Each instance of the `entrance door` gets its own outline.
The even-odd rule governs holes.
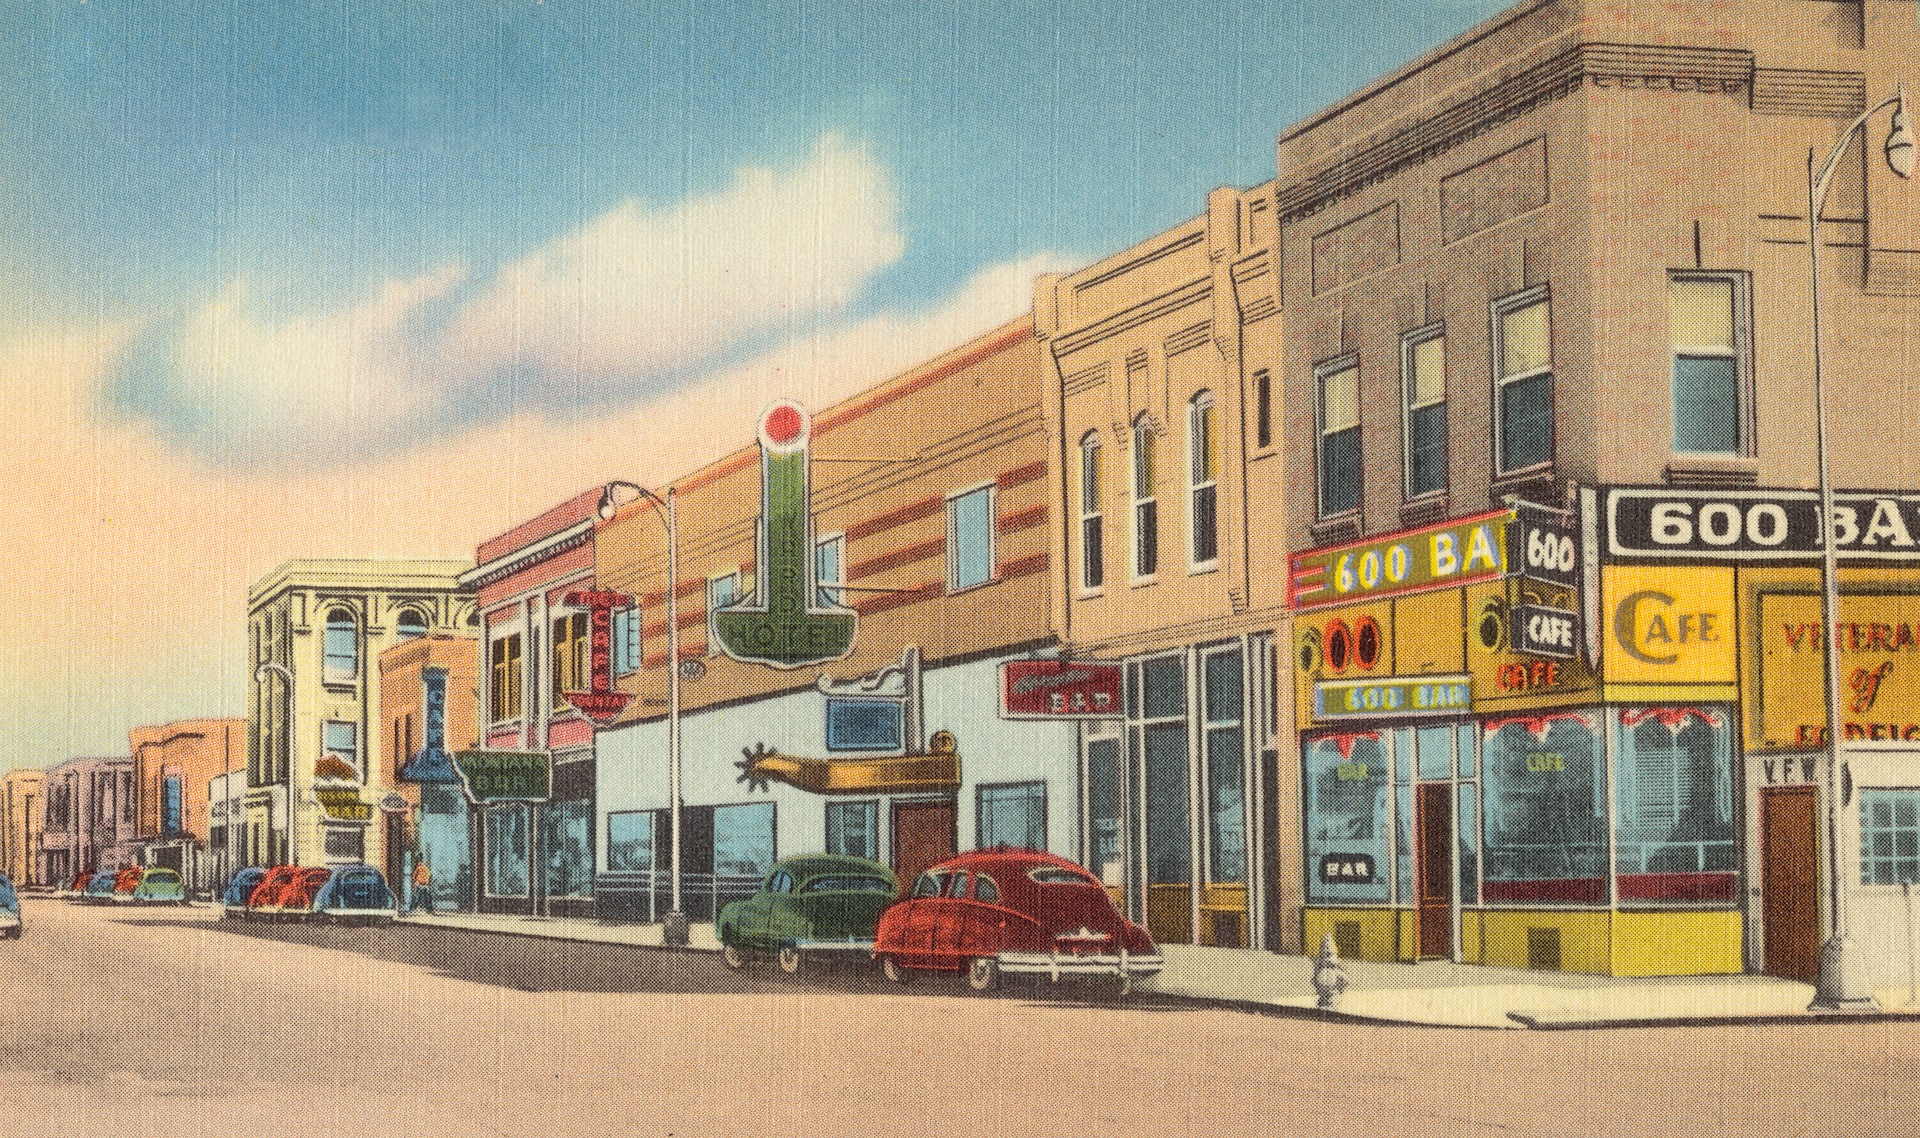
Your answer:
[[[1760,811],[1763,971],[1771,975],[1808,982],[1817,980],[1819,965],[1819,906],[1816,840],[1817,792],[1813,786],[1764,787],[1760,793]]]
[[[892,808],[892,864],[903,890],[910,890],[923,870],[956,854],[956,807],[952,801],[927,801],[923,802],[895,802]]]
[[[1418,827],[1416,876],[1417,888],[1419,957],[1424,958],[1451,958],[1453,954],[1453,797],[1451,784],[1437,783],[1416,786],[1416,812]]]

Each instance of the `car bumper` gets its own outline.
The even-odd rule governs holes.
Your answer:
[[[1164,959],[1158,955],[1130,954],[1061,954],[1014,952],[1002,952],[996,958],[1002,973],[1046,976],[1056,982],[1063,978],[1106,977],[1141,978],[1159,973],[1164,968]]]
[[[22,924],[20,916],[9,910],[0,909],[0,929],[7,929],[17,927]]]
[[[394,920],[397,916],[396,910],[389,908],[333,908],[329,907],[315,911],[314,916],[338,920],[344,919],[357,920],[371,919],[382,920]]]

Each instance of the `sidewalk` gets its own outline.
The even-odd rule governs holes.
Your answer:
[[[1815,1022],[1835,1018],[1858,1023],[1861,1014],[1825,1015],[1806,1010],[1815,995],[1813,985],[1756,975],[1625,978],[1507,969],[1431,961],[1414,964],[1343,961],[1350,983],[1335,1014],[1319,1012],[1312,982],[1313,958],[1249,950],[1165,945],[1165,971],[1136,985],[1136,992],[1204,1001],[1269,1013],[1331,1019],[1478,1028],[1547,1029],[1675,1025],[1739,1022]],[[403,917],[401,926],[453,927],[538,938],[663,947],[661,925],[576,919],[442,913]],[[1876,991],[1881,1018],[1920,1021],[1920,1007],[1905,987]],[[686,951],[719,951],[711,924],[694,924]]]

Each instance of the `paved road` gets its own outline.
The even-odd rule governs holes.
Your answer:
[[[733,976],[712,956],[546,942],[444,929],[292,930],[221,924],[210,910],[127,912],[29,900],[27,938],[0,946],[0,1135],[153,1138],[201,1135],[661,1136],[1018,1135],[1472,1135],[1911,1134],[1920,1128],[1920,1025],[1905,1022],[1533,1033],[1331,1024],[1158,1002],[1068,1001],[1026,991],[983,1000],[939,981],[892,989],[861,971],[830,973],[796,985],[769,965]]]

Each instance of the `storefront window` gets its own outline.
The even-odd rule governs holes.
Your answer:
[[[1391,783],[1383,737],[1375,732],[1326,736],[1308,741],[1304,754],[1307,892],[1309,901],[1322,904],[1387,902],[1391,896],[1385,869],[1389,858],[1387,792]]]
[[[587,801],[562,801],[551,803],[544,811],[543,848],[546,865],[545,893],[550,897],[587,898],[593,894],[591,836],[592,806]]]
[[[1485,725],[1485,770],[1484,899],[1490,903],[1602,903],[1606,900],[1605,855],[1607,845],[1605,785],[1595,720],[1583,712],[1554,712],[1540,716],[1492,720]]]
[[[1046,789],[1044,781],[1013,784],[984,784],[977,788],[976,820],[979,848],[1005,846],[1041,850],[1047,849],[1046,826]]]
[[[431,889],[435,909],[464,909],[471,905],[471,854],[467,804],[457,784],[423,784],[421,792],[420,848],[431,869]]]
[[[1920,881],[1920,788],[1865,788],[1860,792],[1861,846],[1861,885],[1895,885]]]
[[[1240,883],[1246,880],[1245,804],[1242,753],[1241,707],[1243,666],[1238,648],[1210,653],[1203,657],[1204,677],[1208,836],[1208,881],[1218,883]]]
[[[825,805],[825,821],[827,852],[878,860],[877,803],[872,801],[859,802],[830,802]]]
[[[713,829],[714,871],[716,875],[736,875],[749,876],[757,880],[770,871],[774,859],[775,837],[775,811],[773,803],[754,803],[742,805],[717,807],[713,809]]]
[[[608,814],[607,869],[611,872],[639,872],[653,869],[653,814],[649,811],[624,811]]]
[[[486,814],[486,848],[488,863],[487,890],[490,895],[500,897],[525,897],[529,895],[528,808],[519,803],[492,807]]]
[[[1731,715],[1721,708],[1665,707],[1621,711],[1616,724],[1615,799],[1618,814],[1616,870],[1621,901],[1734,901],[1736,894],[1737,846],[1733,812]]]
[[[1459,871],[1459,894],[1462,904],[1470,905],[1479,903],[1478,800],[1478,785],[1470,783],[1460,783],[1457,788],[1457,839]]]
[[[1186,729],[1183,721],[1169,724],[1150,724],[1143,728],[1147,829],[1148,884],[1183,884],[1191,881]]]
[[[1086,864],[1105,884],[1118,885],[1124,883],[1120,838],[1120,808],[1121,798],[1119,741],[1116,737],[1088,741],[1086,787],[1088,807],[1088,847]]]

